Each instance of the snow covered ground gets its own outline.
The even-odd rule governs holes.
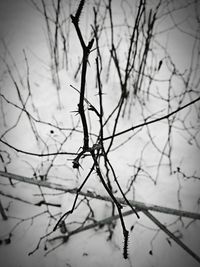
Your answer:
[[[36,123],[36,129],[41,139],[37,141],[25,112],[19,117],[21,110],[8,103],[6,99],[20,106],[16,87],[12,80],[5,62],[7,63],[24,99],[28,96],[27,83],[27,69],[29,73],[29,80],[32,96],[27,103],[26,108],[34,117],[64,128],[72,128],[79,122],[78,130],[82,130],[79,116],[75,113],[80,96],[70,85],[80,89],[80,75],[77,79],[73,77],[81,57],[81,49],[72,24],[70,28],[70,40],[68,70],[59,66],[61,110],[58,106],[58,98],[51,74],[48,41],[44,18],[28,0],[0,0],[0,33],[3,41],[1,45],[0,91],[1,95],[1,118],[0,133],[3,141],[21,150],[36,153],[54,153],[65,140],[62,150],[76,153],[82,145],[83,133],[75,132],[66,139],[70,131],[61,131],[51,125]],[[0,220],[0,259],[2,267],[11,267],[40,266],[57,267],[70,266],[74,267],[113,266],[159,267],[180,266],[200,266],[197,262],[163,232],[141,212],[139,221],[135,215],[126,216],[125,221],[130,234],[129,247],[129,260],[124,260],[122,256],[123,236],[119,219],[111,241],[107,241],[108,234],[106,226],[100,229],[95,228],[72,236],[67,243],[48,253],[50,249],[57,245],[59,241],[45,243],[46,237],[42,241],[39,248],[32,254],[28,256],[36,247],[40,238],[52,230],[56,221],[48,215],[44,205],[39,207],[2,196],[8,194],[37,204],[41,199],[39,187],[17,182],[14,189],[5,178],[1,177],[0,184],[1,202],[9,218],[7,221]],[[114,142],[113,149],[109,156],[124,192],[130,179],[135,173],[139,165],[142,169],[128,195],[128,199],[199,213],[200,174],[198,141],[200,141],[198,131],[195,139],[185,131],[178,130],[184,125],[177,123],[172,135],[172,174],[168,165],[169,161],[164,157],[159,172],[157,168],[161,154],[157,150],[162,149],[167,137],[168,125],[164,120],[151,126],[152,137],[159,149],[155,148],[149,140],[147,128],[143,127],[130,141],[114,150],[130,136],[133,132],[117,137]],[[162,19],[156,32],[160,30],[161,44],[165,45],[181,74],[187,72],[190,65],[194,40],[187,32],[195,31],[196,27],[191,16],[195,14],[194,5],[177,13],[176,21],[181,23],[179,29],[167,30],[172,25],[168,17]],[[1,172],[6,167],[8,172],[32,178],[35,172],[38,176],[43,176],[51,165],[52,157],[37,157],[15,151],[4,144],[0,142],[0,152],[4,162],[0,160]],[[81,161],[82,167],[79,172],[72,168],[73,155],[59,155],[55,160],[48,174],[48,181],[72,188],[79,186],[91,167],[91,161],[86,158]],[[192,219],[184,219],[178,220],[177,216],[151,212],[164,224],[169,225],[169,230],[177,236],[200,257],[200,225],[198,219],[188,226]],[[156,112],[155,118],[167,114],[167,102],[151,97],[143,110],[137,100],[129,118],[120,119],[117,132],[143,122],[142,118]],[[58,219],[61,214],[70,209],[75,196],[68,193],[64,194],[48,189],[41,189],[48,202],[60,204],[61,208],[49,207],[50,211]],[[104,97],[104,112],[107,116],[116,105],[120,92],[118,78],[114,75],[103,85]],[[95,55],[91,54],[87,78],[87,98],[98,108],[98,96],[92,67],[95,63]],[[111,207],[105,201],[91,200],[90,203],[94,209],[96,218],[100,220],[110,216]],[[107,194],[96,174],[92,174],[84,188],[84,192],[91,191],[107,197]],[[197,102],[189,114],[187,109],[180,111],[182,118],[185,116],[186,125],[198,127],[199,104]],[[90,38],[90,32],[92,1],[87,1],[84,11],[82,27],[86,38]],[[68,222],[82,219],[89,210],[84,202],[71,216]],[[123,13],[121,2],[126,7],[126,1],[113,1],[113,11],[120,23]],[[166,83],[155,83],[152,94],[160,93],[163,98],[167,96]],[[197,69],[190,84],[196,86],[196,97],[199,91],[199,67],[193,63],[193,70]],[[89,112],[91,132],[98,134],[98,119]],[[183,89],[183,81],[174,78],[171,83],[177,94]],[[159,79],[165,79],[168,74],[167,62],[155,76]],[[71,8],[66,14],[74,13],[79,1],[66,1],[66,6]],[[155,57],[158,63],[163,56],[159,50]],[[192,94],[191,99],[187,96],[182,103],[185,104],[195,98]],[[109,136],[112,128],[110,123],[104,136]],[[177,108],[177,101],[172,102],[171,111]],[[194,59],[199,48],[197,43],[194,50]],[[57,231],[47,239],[61,234]],[[51,1],[47,1],[47,6],[52,6]],[[73,229],[73,225],[68,224],[69,230]],[[157,177],[157,184],[151,181]],[[13,228],[12,236],[7,236]],[[6,129],[14,127],[5,134]],[[26,63],[26,57],[28,61],[28,70]],[[106,76],[106,71],[101,74]]]

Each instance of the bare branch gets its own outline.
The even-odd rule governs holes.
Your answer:
[[[189,106],[190,106],[199,101],[200,101],[200,97],[197,98],[181,107],[178,108],[170,113],[166,114],[166,115],[156,119],[149,121],[145,121],[145,122],[129,128],[123,131],[117,133],[111,136],[106,137],[105,136],[103,140],[114,139],[112,138],[123,134],[136,129],[147,125],[152,124],[159,121],[166,119],[180,111],[188,107]]]
[[[1,199],[0,202],[0,212],[3,219],[3,220],[7,220],[8,218],[5,211],[1,202]]]
[[[181,247],[189,254],[198,262],[200,263],[200,257],[195,253],[186,245],[178,238],[172,233],[168,230],[166,226],[164,225],[158,220],[147,210],[143,211],[143,213],[151,220],[163,231],[171,238]]]
[[[147,203],[130,200],[128,200],[130,204],[138,210],[149,210],[162,213],[167,214],[178,216],[200,220],[200,214],[182,210],[179,210],[175,209]],[[77,193],[77,189],[70,189],[63,185],[52,183],[45,181],[38,181],[27,177],[14,174],[10,173],[7,173],[0,171],[0,176],[4,178],[10,178],[14,180],[18,180],[18,181],[34,185],[53,189],[65,192],[68,192],[72,194],[76,194]],[[112,199],[108,196],[104,196],[98,195],[94,193],[81,191],[79,194],[80,195],[100,200],[112,202]],[[127,205],[126,201],[122,198],[115,197],[120,204],[125,205]]]

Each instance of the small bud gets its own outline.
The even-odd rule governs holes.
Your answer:
[[[78,169],[80,165],[78,161],[73,161],[73,165],[71,166],[75,169]]]

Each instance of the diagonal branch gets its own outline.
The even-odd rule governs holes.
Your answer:
[[[3,220],[7,220],[8,218],[5,211],[1,202],[1,199],[0,202],[0,212],[3,219]]]
[[[171,238],[181,247],[197,261],[200,263],[200,257],[195,253],[186,245],[178,238],[171,232],[169,231],[165,225],[164,225],[147,210],[143,210],[143,213],[152,221],[163,231]]]
[[[79,233],[85,231],[92,229],[96,227],[102,227],[102,226],[110,223],[114,220],[116,220],[120,218],[120,215],[118,214],[111,216],[105,218],[101,220],[96,221],[87,225],[83,227],[79,227],[74,230],[71,231],[66,234],[68,235],[62,235],[54,237],[48,241],[54,241],[59,239],[63,239],[63,243],[67,241],[68,241],[69,237],[71,236]],[[134,211],[130,210],[122,213],[123,217],[129,216],[130,215],[134,213]]]
[[[167,214],[178,216],[200,220],[200,214],[187,211],[170,208],[152,204],[141,202],[136,201],[132,200],[128,200],[130,204],[134,207],[139,210],[143,210],[144,211],[149,210],[162,213]],[[18,175],[11,173],[0,171],[0,176],[3,178],[11,179],[30,184],[42,187],[50,188],[52,189],[70,193],[72,194],[76,194],[77,192],[77,188],[71,188],[71,189],[63,185],[49,182],[45,181],[40,181],[29,178],[24,176]],[[81,191],[79,194],[80,195],[88,197],[95,199],[112,202],[112,199],[108,196],[104,196],[98,195],[94,193]],[[126,201],[122,198],[120,198],[116,197],[116,198],[119,203],[123,205],[127,205]]]
[[[110,136],[104,138],[103,140],[113,139],[114,137],[124,134],[128,132],[144,126],[155,123],[156,122],[166,119],[167,119],[171,116],[180,111],[188,107],[189,106],[193,105],[194,103],[200,101],[200,97],[197,98],[181,107],[178,108],[170,113],[167,114],[162,117],[157,118],[150,121],[147,121],[147,119],[144,119],[144,123],[139,124],[135,126],[134,126],[122,131]]]

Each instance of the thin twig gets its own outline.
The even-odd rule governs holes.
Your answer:
[[[8,218],[5,211],[1,202],[1,199],[0,202],[0,212],[3,219],[3,220],[7,220]]]
[[[187,211],[170,208],[152,204],[136,201],[132,200],[128,200],[130,204],[134,207],[139,210],[150,210],[162,213],[167,214],[178,216],[200,220],[200,214]],[[71,189],[65,186],[60,184],[52,183],[45,181],[39,181],[24,176],[18,175],[11,173],[7,173],[0,171],[0,176],[3,178],[11,179],[30,184],[44,187],[65,192],[68,192],[72,194],[76,194],[78,189],[74,188]],[[78,193],[80,195],[88,197],[95,199],[112,202],[112,199],[108,196],[97,195],[97,194],[89,192],[84,192],[82,191]],[[122,198],[120,198],[116,197],[116,198],[119,203],[123,205],[127,205],[126,201]]]
[[[117,133],[111,136],[106,137],[105,136],[103,140],[113,139],[111,138],[124,134],[128,132],[144,126],[155,123],[156,122],[166,119],[178,112],[179,112],[184,109],[188,107],[189,106],[190,106],[199,101],[200,101],[200,97],[197,98],[181,107],[178,108],[170,113],[167,114],[163,116],[150,121],[146,121],[146,118],[145,120],[144,118],[145,122],[129,128],[123,131]]]
[[[171,238],[181,247],[197,261],[200,263],[200,257],[195,253],[187,246],[178,238],[171,232],[169,231],[165,225],[164,225],[147,210],[143,210],[142,212],[152,221],[163,231]]]

